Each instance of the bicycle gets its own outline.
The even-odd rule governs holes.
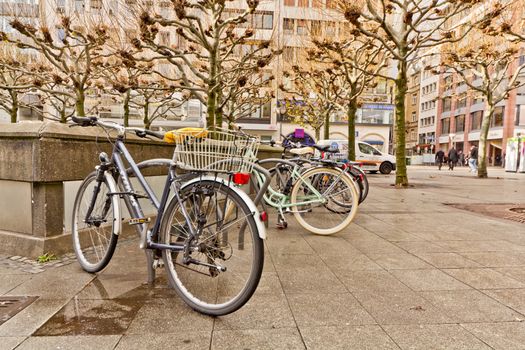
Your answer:
[[[257,207],[245,193],[235,186],[246,183],[246,177],[243,171],[251,171],[251,163],[245,158],[255,156],[258,145],[258,139],[227,131],[188,128],[164,133],[137,128],[126,128],[116,123],[101,121],[94,117],[72,117],[73,122],[82,127],[95,126],[118,131],[111,156],[101,151],[99,155],[100,162],[95,171],[88,175],[81,185],[74,201],[72,232],[74,250],[81,267],[92,274],[105,268],[113,255],[122,226],[120,199],[122,198],[131,216],[128,223],[135,226],[140,238],[140,247],[154,254],[157,267],[162,256],[169,283],[183,300],[193,309],[204,314],[216,316],[226,315],[239,309],[249,300],[257,288],[262,272],[264,260],[263,240],[266,236],[265,228]],[[164,140],[176,145],[173,158],[169,164],[164,188],[159,200],[139,169],[149,164],[164,164],[163,159],[136,164],[125,145],[126,135],[130,131],[141,137],[151,137]],[[148,224],[153,220],[145,216],[139,201],[140,197],[148,199],[157,211],[151,229]],[[136,192],[130,180],[130,174],[134,175],[145,194]],[[232,159],[236,162],[221,161],[219,165],[207,166],[221,160]],[[176,174],[181,168],[185,174]],[[129,168],[124,164],[124,160],[129,164]]]
[[[357,212],[359,198],[352,178],[346,174],[331,161],[327,161],[307,169],[302,168],[299,164],[283,159],[271,158],[256,162],[260,165],[276,164],[276,168],[286,166],[289,170],[289,177],[284,188],[274,188],[275,184],[268,187],[263,197],[266,204],[278,210],[278,227],[287,228],[287,222],[285,218],[285,213],[292,213],[299,224],[308,231],[321,235],[330,235],[340,231],[350,224]],[[265,178],[255,171],[255,185],[260,187]]]

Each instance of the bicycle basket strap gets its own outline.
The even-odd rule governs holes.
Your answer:
[[[184,138],[190,137],[197,138],[204,138],[208,135],[208,131],[202,128],[198,128],[186,127],[188,128],[183,128],[166,132],[164,136],[164,141],[171,144],[183,142]]]

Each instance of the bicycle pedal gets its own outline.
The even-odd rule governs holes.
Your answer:
[[[128,224],[130,225],[134,225],[147,223],[151,222],[151,218],[147,217],[149,218],[133,218],[129,220]]]
[[[155,269],[160,268],[164,266],[164,264],[163,260],[159,259],[154,259],[152,266],[154,270]]]

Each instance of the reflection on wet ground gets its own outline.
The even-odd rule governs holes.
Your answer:
[[[71,300],[58,312],[36,331],[34,335],[39,336],[78,335],[119,335],[125,332],[142,306],[152,300],[159,298],[175,298],[175,292],[167,287],[164,277],[158,277],[156,287],[144,284],[111,298],[103,283],[97,278],[87,285],[85,290],[89,290],[89,298],[82,298],[82,292]]]

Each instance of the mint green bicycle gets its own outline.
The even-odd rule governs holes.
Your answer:
[[[293,214],[298,223],[307,230],[315,234],[324,235],[335,234],[348,226],[352,221],[357,213],[359,197],[354,180],[346,173],[337,167],[335,162],[327,161],[307,169],[298,164],[282,159],[273,158],[257,161],[257,165],[269,167],[271,172],[278,176],[286,173],[285,185],[281,187],[272,182],[263,197],[264,203],[278,211],[278,227],[287,228],[286,214]],[[265,179],[263,175],[254,170],[253,174],[256,180],[256,186],[263,186]]]

